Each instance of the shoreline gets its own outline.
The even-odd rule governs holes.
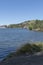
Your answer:
[[[42,44],[41,43],[37,44],[38,43],[34,44],[36,43],[32,44],[26,44],[19,49],[15,52],[13,52],[9,54],[1,61],[0,62],[2,62],[10,59],[14,57],[14,58],[24,56],[28,56],[35,55],[40,52],[42,52]],[[29,51],[28,49],[29,47]],[[23,51],[23,49],[24,49],[24,50]],[[32,49],[33,49],[33,50],[32,51]],[[34,49],[35,49],[35,50],[34,51]]]
[[[0,65],[13,65],[11,64],[16,65],[43,65],[43,52],[39,52],[33,55],[29,55],[25,56],[27,55],[23,56],[13,57],[0,62]]]

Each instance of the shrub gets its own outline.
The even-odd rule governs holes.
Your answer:
[[[32,47],[33,52],[37,52],[41,51],[41,49],[39,45],[33,44]]]
[[[41,47],[39,45],[33,44],[25,44],[24,46],[19,49],[16,53],[19,55],[29,53],[29,54],[33,54],[33,53],[41,51]]]
[[[32,30],[32,28],[33,27],[29,26],[29,30]]]

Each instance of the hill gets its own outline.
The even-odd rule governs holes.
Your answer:
[[[43,20],[27,20],[29,21],[25,21],[21,23],[17,24],[11,24],[6,27],[10,28],[24,28],[37,31],[43,31]]]

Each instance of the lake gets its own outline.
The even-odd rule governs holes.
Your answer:
[[[43,42],[43,32],[41,32],[31,31],[27,29],[23,29],[19,28],[21,29],[17,28],[19,29],[15,28],[6,28],[8,29],[4,28],[0,28],[0,60],[4,58],[5,56],[11,52],[15,51],[15,50],[21,46],[21,45],[31,41],[34,42],[38,41]]]

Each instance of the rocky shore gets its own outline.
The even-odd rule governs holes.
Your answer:
[[[33,55],[25,56],[23,56],[13,57],[5,60],[1,62],[0,61],[0,65],[43,65],[43,52],[39,52]]]

